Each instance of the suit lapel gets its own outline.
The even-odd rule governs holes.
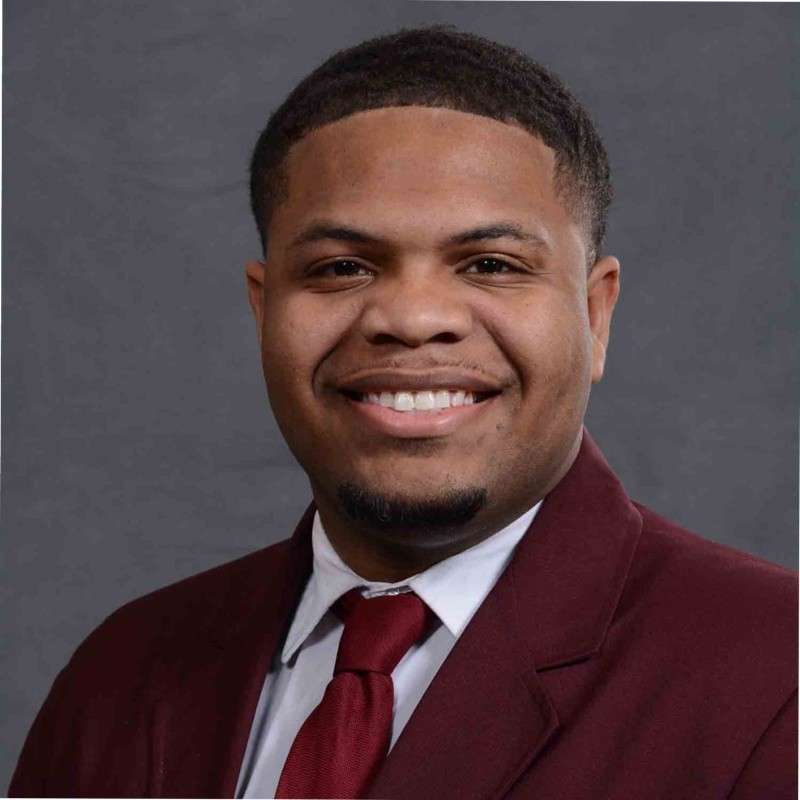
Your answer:
[[[458,797],[463,800],[500,798],[539,755],[559,726],[558,711],[539,677],[544,670],[569,666],[591,657],[602,645],[621,594],[641,530],[641,518],[585,429],[580,451],[572,468],[546,499],[504,573],[473,618],[430,685],[370,789],[369,796],[414,800],[425,797]]]
[[[172,675],[155,708],[151,725],[152,755],[150,796],[233,797],[253,718],[262,687],[276,651],[281,644],[311,568],[310,534],[314,511],[312,504],[307,509],[290,540],[263,551],[263,570],[250,566],[242,576],[242,584],[231,589],[237,596],[220,598],[217,619],[209,621],[210,640],[205,650],[192,653],[181,676]]]
[[[368,797],[389,797],[393,800],[417,800],[434,797],[489,800],[503,791],[543,747],[558,725],[556,712],[539,682],[532,664],[520,650],[521,643],[507,622],[513,618],[513,589],[506,591],[493,591],[486,599],[456,644],[423,697],[369,791]]]

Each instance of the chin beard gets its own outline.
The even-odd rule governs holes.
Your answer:
[[[404,539],[422,535],[435,539],[470,522],[487,503],[487,488],[479,487],[446,490],[432,497],[416,499],[380,494],[351,483],[345,483],[338,486],[337,495],[344,511],[349,518],[377,531],[399,534]]]

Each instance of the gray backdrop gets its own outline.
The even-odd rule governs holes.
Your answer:
[[[796,195],[798,6],[725,4],[332,3],[64,0],[5,0],[3,288],[3,628],[2,787],[6,784],[26,731],[57,671],[88,631],[126,600],[289,535],[309,496],[308,483],[282,441],[265,401],[254,326],[246,303],[243,262],[259,252],[245,192],[249,151],[267,115],[299,79],[333,50],[405,25],[445,21],[522,48],[559,72],[594,114],[610,152],[617,192],[607,249],[623,261],[623,293],[614,324],[607,377],[593,395],[588,425],[633,497],[703,535],[787,565],[796,566],[797,328]]]

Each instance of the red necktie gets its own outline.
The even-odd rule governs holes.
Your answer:
[[[355,588],[340,599],[335,610],[344,619],[345,625],[338,650],[334,674],[321,701],[300,728],[284,765],[276,793],[277,798],[358,798],[366,791],[387,754],[390,742],[394,694],[391,673],[413,643],[420,639],[426,627],[427,606],[412,592],[365,598]]]

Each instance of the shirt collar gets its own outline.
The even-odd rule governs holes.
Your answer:
[[[455,638],[459,637],[508,564],[514,549],[531,524],[541,505],[541,501],[507,526],[481,542],[434,565],[426,570],[400,582],[390,583],[365,580],[346,565],[335,551],[326,534],[318,512],[314,516],[312,528],[313,571],[296,612],[280,658],[284,664],[291,659],[331,606],[350,589],[363,586],[372,593],[401,589],[413,590],[437,616]]]

